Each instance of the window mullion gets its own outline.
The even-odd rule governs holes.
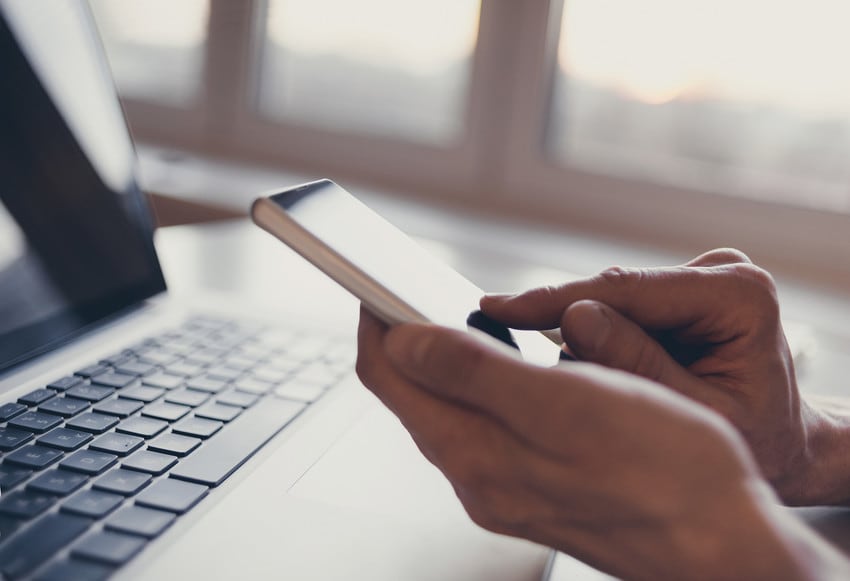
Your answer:
[[[217,141],[225,140],[239,115],[243,114],[248,105],[251,92],[252,66],[256,13],[260,8],[260,2],[256,0],[233,1],[229,0],[210,0],[210,5],[203,102],[206,114],[206,125],[208,136]]]
[[[515,2],[496,0],[485,0],[482,5],[475,69],[470,97],[469,120],[470,139],[477,151],[478,175],[480,195],[492,196],[498,192],[505,193],[505,170],[520,140],[524,148],[543,141],[534,136],[542,129],[541,115],[547,99],[545,94],[546,62],[550,31],[549,1]]]

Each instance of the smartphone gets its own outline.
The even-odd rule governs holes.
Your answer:
[[[360,300],[375,315],[390,325],[406,322],[428,322],[484,334],[518,350],[524,360],[542,365],[551,365],[557,362],[563,353],[556,339],[551,339],[536,331],[511,330],[481,313],[477,305],[484,292],[473,283],[429,253],[410,238],[331,180],[322,179],[258,198],[253,203],[251,215],[256,224],[289,246]]]

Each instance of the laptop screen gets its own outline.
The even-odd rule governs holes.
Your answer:
[[[153,246],[150,212],[134,178],[135,154],[88,8],[84,2],[60,1],[0,0],[0,60],[3,64],[4,87],[0,94],[0,371],[68,340],[89,327],[165,289],[165,285]]]

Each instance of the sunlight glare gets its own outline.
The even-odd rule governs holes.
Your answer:
[[[850,4],[845,0],[711,0],[644,0],[637,2],[622,0],[569,0],[564,9],[559,54],[560,65],[568,75],[611,88],[648,103],[664,103],[676,98],[713,98],[774,104],[813,114],[845,114],[850,112],[850,76],[846,72],[845,56],[850,53],[850,38],[845,29],[850,17]]]
[[[417,2],[393,0],[365,0],[354,2],[347,0],[279,0],[270,2],[267,27],[268,35],[272,41],[295,51],[317,54],[336,54],[381,66],[395,67],[425,75],[439,72],[447,66],[462,61],[472,53],[477,39],[480,0],[431,0],[427,2]]]

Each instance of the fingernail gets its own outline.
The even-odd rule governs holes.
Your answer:
[[[605,345],[612,327],[612,321],[605,308],[597,304],[591,304],[574,310],[569,319],[569,334],[572,339],[573,347],[578,346],[583,352],[597,352]]]
[[[426,361],[433,339],[432,334],[428,333],[425,327],[414,325],[400,325],[390,330],[387,336],[387,352],[391,359],[400,364],[422,366]]]
[[[512,299],[518,295],[515,293],[488,293],[483,296],[481,300],[481,304],[485,303],[494,304],[502,304]]]

